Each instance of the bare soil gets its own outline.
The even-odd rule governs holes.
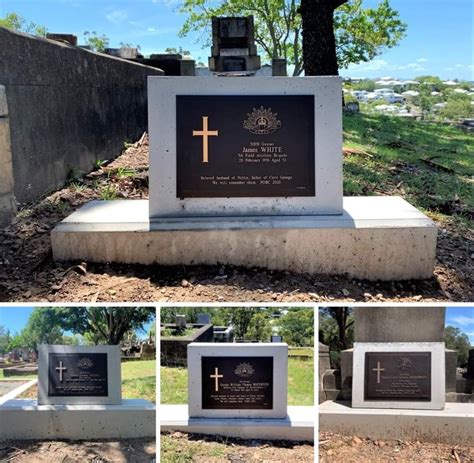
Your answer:
[[[319,458],[320,463],[335,463],[388,462],[402,462],[433,463],[450,462],[463,463],[474,462],[474,447],[416,442],[409,442],[400,440],[392,441],[373,440],[369,438],[363,439],[356,436],[343,436],[331,433],[320,433]]]
[[[211,437],[198,434],[189,434],[178,432],[161,434],[161,450],[160,459],[161,463],[272,463],[314,463],[314,446],[308,443],[285,441],[245,440],[215,436]]]
[[[121,301],[186,302],[246,301],[275,302],[321,302],[344,301],[350,302],[417,301],[474,301],[473,232],[453,222],[436,221],[440,229],[438,241],[437,260],[433,278],[419,281],[385,282],[373,282],[340,276],[315,275],[228,266],[179,266],[175,267],[109,264],[97,264],[89,262],[72,262],[66,265],[52,261],[50,232],[58,222],[85,203],[94,199],[116,198],[143,199],[148,197],[148,143],[146,138],[131,146],[117,159],[95,171],[77,178],[66,187],[49,195],[37,203],[23,208],[12,225],[0,231],[0,301],[71,302],[117,302]]]
[[[150,463],[156,461],[156,444],[155,439],[131,439],[116,441],[79,441],[75,442],[61,441],[8,441],[0,442],[0,462],[25,463],[87,463]]]

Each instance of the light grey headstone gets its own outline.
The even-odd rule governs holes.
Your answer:
[[[201,313],[203,314],[198,314],[197,323],[198,324],[210,324],[211,322],[211,318],[209,314],[207,314]]]
[[[121,390],[121,358],[120,347],[116,345],[88,346],[54,345],[39,345],[38,378],[38,405],[59,404],[98,404],[117,405],[122,403]]]

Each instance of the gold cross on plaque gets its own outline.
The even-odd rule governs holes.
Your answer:
[[[61,383],[63,380],[63,370],[67,370],[67,368],[65,367],[63,367],[63,363],[61,360],[59,363],[59,367],[55,367],[56,371],[59,371],[59,379]]]
[[[377,368],[373,368],[373,371],[376,372],[377,372],[377,384],[380,384],[380,373],[386,370],[383,368],[381,368],[380,362],[377,362]]]
[[[219,136],[218,130],[208,130],[208,116],[202,116],[203,128],[202,130],[193,130],[193,136],[203,136],[203,158],[202,163],[208,163],[208,136]]]
[[[215,380],[215,392],[218,392],[219,390],[219,378],[223,378],[223,377],[222,373],[220,376],[218,373],[218,369],[216,366],[215,370],[214,375],[210,375],[210,378],[214,378]]]

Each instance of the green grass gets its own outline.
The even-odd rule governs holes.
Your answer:
[[[312,361],[295,359],[289,358],[288,367],[288,405],[314,405],[314,367]],[[186,404],[188,399],[187,392],[187,368],[161,367],[161,404]]]
[[[474,136],[458,128],[441,124],[433,124],[389,116],[360,114],[351,116],[344,116],[344,146],[348,148],[357,148],[369,154],[352,154],[344,157],[344,195],[400,194],[415,206],[429,213],[458,222],[466,223],[472,220],[474,201],[472,178],[474,174]]]
[[[154,403],[156,402],[156,360],[145,360],[143,361],[136,361],[124,362],[121,364],[122,370],[122,394],[124,398],[140,398],[148,400]]]
[[[0,381],[2,380],[6,381],[15,380],[25,380],[29,381],[29,380],[37,378],[37,375],[27,375],[9,376],[5,377],[3,373],[3,369],[0,369]]]

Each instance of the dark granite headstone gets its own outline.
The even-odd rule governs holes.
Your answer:
[[[402,401],[431,401],[431,352],[367,352],[365,355],[365,385],[364,392],[365,400]]]
[[[273,409],[273,357],[213,357],[202,357],[202,409],[240,409],[244,410],[259,409]]]

